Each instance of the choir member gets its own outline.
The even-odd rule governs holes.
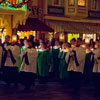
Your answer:
[[[21,56],[22,52],[28,48],[29,47],[28,43],[29,44],[27,39],[23,39],[25,40],[21,40],[20,43],[20,53],[19,62],[19,66],[18,69],[20,73],[21,63]]]
[[[98,44],[99,46],[99,41],[100,40],[96,39],[95,44],[95,49],[97,49]]]
[[[86,48],[86,45],[85,40],[86,39],[82,40],[82,45],[80,45],[84,48]]]
[[[36,49],[33,48],[33,46],[32,41],[28,41],[27,39],[27,45],[29,47],[25,49],[22,53],[22,61],[20,73],[19,78],[20,82],[25,86],[25,90],[29,90],[30,89],[32,85],[34,85],[35,80],[36,76],[37,68],[36,64],[37,66],[36,62],[37,58],[37,53]]]
[[[70,41],[71,43],[71,48],[75,48],[76,46],[76,39],[74,38]]]
[[[19,40],[20,53],[19,62],[18,70],[20,73],[21,64],[21,60],[22,48],[24,45],[24,40],[22,39]]]
[[[68,70],[70,73],[70,84],[72,88],[73,86],[74,91],[72,92],[77,93],[79,93],[81,81],[84,68],[85,58],[86,52],[85,54],[85,49],[81,47],[81,42],[83,41],[79,38],[78,38],[76,43],[76,47],[72,50],[71,49],[69,53],[68,51],[68,54],[66,56],[66,62],[68,65]]]
[[[84,72],[84,80],[86,84],[90,82],[92,78],[92,73],[94,62],[93,52],[90,50],[90,45],[88,43],[86,46],[86,55],[85,59]]]
[[[37,47],[36,46],[36,43],[34,41],[34,36],[33,35],[29,35],[29,39],[32,43],[33,48]]]
[[[29,41],[26,39],[24,39],[24,46],[22,47],[22,51],[23,51],[28,48],[29,48]]]
[[[10,86],[10,83],[14,83],[15,86],[17,86],[18,78],[18,67],[19,63],[20,49],[18,45],[17,45],[15,41],[13,41],[11,45],[10,45],[5,48],[4,57],[5,61],[4,59],[5,63],[4,61],[4,74],[3,72],[4,76],[4,80],[6,81],[7,85],[5,86]]]
[[[10,39],[10,36],[8,35],[5,36],[5,41],[2,45],[3,51],[2,63],[2,67],[4,66],[5,60],[5,55],[4,55],[8,46],[10,45],[10,41],[9,43]],[[5,68],[3,68],[3,69],[4,69]]]
[[[97,50],[96,48],[93,53],[94,53],[94,61],[93,74],[93,78],[95,90],[95,96],[100,96],[100,42],[97,46]]]
[[[68,43],[64,43],[62,46],[62,49],[60,49],[59,57],[60,59],[59,70],[60,74],[59,72],[60,76],[59,74],[61,80],[64,81],[68,78],[68,74],[67,70],[68,66],[65,60],[65,58],[69,50],[69,44]]]
[[[2,60],[3,52],[1,40],[0,38],[0,80],[2,77],[1,78],[2,75]]]
[[[60,51],[60,46],[59,41],[55,41],[55,46],[52,48],[51,49],[52,60],[51,71],[52,72],[54,76],[58,76],[59,74],[59,66],[60,60],[58,56]]]
[[[39,78],[39,82],[42,83],[44,83],[48,81],[49,71],[50,64],[51,62],[50,51],[46,48],[46,44],[44,43],[45,42],[41,43],[40,47],[41,45],[41,49],[38,50],[38,54],[37,63],[37,73]]]
[[[2,54],[3,52],[1,40],[0,38],[0,70],[2,66],[1,67],[2,58]]]
[[[5,41],[2,46],[4,51],[9,44],[10,46],[10,41],[9,43],[10,39],[10,36],[8,35],[5,36]]]

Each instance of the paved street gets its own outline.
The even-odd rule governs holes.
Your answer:
[[[1,83],[0,88],[0,100],[100,100],[100,98],[98,98],[94,97],[94,89],[91,84],[91,87],[90,85],[86,87],[84,86],[82,86],[80,91],[80,95],[75,95],[73,94],[71,89],[70,88],[60,84],[59,82],[49,82],[49,83],[45,85],[46,84],[40,84],[36,83],[36,86],[31,88],[33,89],[27,92],[23,92],[22,89],[23,91],[23,86],[21,85],[18,86],[18,88],[10,87],[12,88],[6,88],[5,89],[4,84]]]

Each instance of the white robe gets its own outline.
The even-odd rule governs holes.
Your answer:
[[[81,47],[75,47],[73,50],[77,51],[76,52],[77,59],[79,64],[79,66],[76,66],[75,61],[74,57],[73,60],[71,57],[70,62],[68,66],[68,71],[72,71],[79,72],[83,73],[85,60],[86,53],[85,49],[80,46]],[[73,55],[73,54],[70,50],[66,56],[65,61],[66,59],[66,63],[68,63],[69,56]]]
[[[20,66],[19,65],[19,62],[20,50],[19,46],[15,45],[16,46],[10,46],[6,47],[6,50],[10,49],[12,52],[13,56],[16,61],[16,63],[14,65],[13,62],[11,60],[10,54],[8,52],[7,57],[5,64],[5,66],[16,67]]]
[[[29,64],[28,66],[25,62],[25,57],[23,60],[21,66],[21,71],[28,72],[36,73],[37,71],[37,58],[38,54],[36,50],[37,49],[31,48],[32,49],[28,48],[26,50],[22,52],[22,56],[26,53],[27,53]]]
[[[100,49],[98,49],[94,50],[94,52],[95,56],[94,54],[94,60],[95,62],[94,63],[93,72],[98,73],[100,73],[100,59],[97,58],[100,57]]]
[[[0,67],[1,67],[2,55],[3,51],[1,45],[0,47]]]

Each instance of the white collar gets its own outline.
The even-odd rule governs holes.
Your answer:
[[[61,47],[59,46],[54,46],[53,48],[55,49],[59,49]]]
[[[24,46],[21,48],[28,48],[30,46]]]
[[[86,48],[86,45],[84,44],[81,45],[82,48]]]
[[[92,51],[87,49],[86,50],[86,54],[90,53]]]
[[[69,50],[64,49],[60,49],[60,52],[68,52]]]
[[[43,49],[38,49],[38,51],[47,51],[48,49],[41,50]]]

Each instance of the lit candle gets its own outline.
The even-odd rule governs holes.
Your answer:
[[[50,46],[50,49],[52,49],[52,46]]]
[[[92,47],[91,51],[93,52],[94,50]]]
[[[38,47],[36,45],[35,47],[36,51],[38,51]]]
[[[62,49],[63,48],[60,48],[60,52]]]
[[[37,49],[37,45],[35,48]]]

